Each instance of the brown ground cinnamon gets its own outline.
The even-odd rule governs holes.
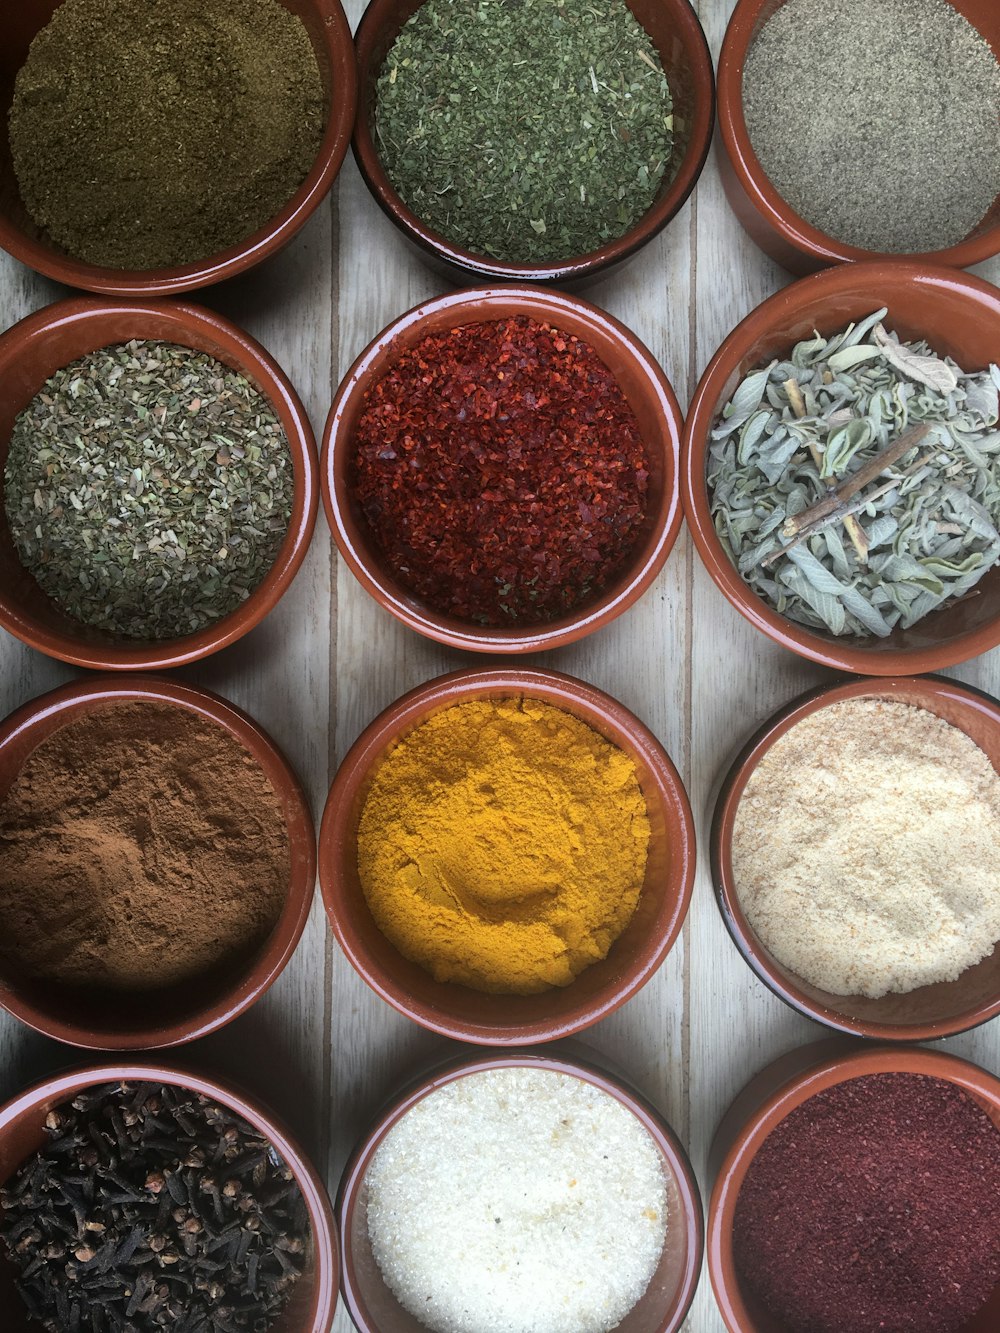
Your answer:
[[[286,897],[290,873],[288,835],[276,793],[256,759],[223,728],[182,708],[157,703],[131,702],[105,706],[57,730],[31,753],[0,807],[0,960],[21,972],[67,984],[145,991],[180,982],[243,957],[262,942],[274,925]]]

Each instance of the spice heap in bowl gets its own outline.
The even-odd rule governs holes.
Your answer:
[[[770,720],[745,748],[726,777],[716,808],[712,839],[713,872],[723,917],[742,955],[767,985],[800,1011],[830,1026],[864,1035],[910,1040],[947,1035],[988,1019],[1000,1011],[1000,873],[1000,706],[988,697],[942,678],[856,681],[806,694]]]
[[[684,501],[697,547],[714,581],[740,612],[778,643],[826,665],[863,674],[891,675],[945,668],[983,652],[1000,640],[1000,494],[996,461],[1000,454],[1000,305],[995,286],[947,269],[898,262],[878,265],[848,265],[803,279],[764,303],[734,330],[716,353],[698,386],[685,427]]]
[[[485,1061],[464,1061],[439,1071],[398,1100],[358,1146],[343,1176],[339,1202],[345,1257],[345,1296],[353,1319],[365,1333],[426,1328],[435,1333],[477,1333],[530,1327],[538,1333],[596,1333],[676,1330],[681,1325],[696,1284],[701,1252],[701,1209],[690,1167],[667,1125],[626,1086],[585,1065],[559,1058],[512,1055]]]
[[[329,189],[346,152],[355,110],[356,78],[350,32],[338,0],[303,0],[291,7],[278,0],[164,0],[153,6],[134,0],[44,0],[0,17],[0,79],[8,152],[4,154],[0,242],[22,261],[67,284],[112,294],[167,294],[198,287],[245,270],[279,248],[295,234]]]
[[[719,60],[720,123],[726,154],[723,175],[732,204],[749,232],[768,253],[798,273],[833,262],[916,253],[964,268],[1000,250],[1000,16],[990,0],[787,0],[741,0],[733,14]],[[863,164],[865,189],[857,189],[859,164]]]
[[[990,1333],[1000,1313],[1000,1084],[992,1075],[952,1056],[920,1050],[905,1053],[883,1049],[832,1054],[828,1043],[801,1050],[765,1070],[744,1090],[721,1125],[714,1150],[720,1164],[709,1210],[709,1269],[726,1326],[735,1333],[867,1333],[879,1327],[918,1333]]]
[[[0,1316],[9,1333],[170,1329],[183,1333],[329,1333],[334,1316],[338,1270],[335,1229],[329,1203],[318,1175],[286,1132],[264,1110],[227,1085],[159,1066],[133,1064],[96,1067],[62,1074],[23,1093],[0,1111]]]
[[[487,0],[371,0],[359,26],[357,40],[363,110],[355,130],[355,152],[363,175],[377,201],[408,238],[453,276],[558,281],[590,276],[626,258],[655,235],[683,205],[704,164],[711,133],[714,85],[710,55],[697,18],[687,0],[667,0],[656,7],[609,0],[597,9],[579,0],[531,0],[519,6]]]
[[[57,690],[10,716],[0,732],[0,1001],[17,1016],[59,1039],[97,1048],[162,1047],[214,1029],[247,1007],[278,975],[298,941],[309,908],[314,862],[312,827],[302,790],[280,755],[256,725],[221,700],[196,689],[140,677],[123,689],[107,677]]]
[[[969,594],[1000,557],[1000,366],[968,372],[923,342],[904,342],[883,324],[889,312],[884,307],[828,338],[817,334],[794,345],[787,359],[754,369],[735,390],[712,433],[707,479],[718,537],[749,586],[775,610],[801,624],[837,635],[887,637],[897,625],[906,630],[930,613]]]
[[[314,446],[308,419],[290,384],[263,349],[226,321],[195,307],[154,303],[112,306],[77,300],[58,304],[25,319],[0,338],[0,448],[3,512],[0,518],[0,564],[6,576],[0,598],[0,622],[31,645],[75,663],[113,668],[176,665],[217,649],[251,629],[274,606],[304,558],[315,517]]]
[[[334,930],[354,966],[382,997],[425,1026],[467,1040],[506,1043],[565,1035],[598,1020],[641,986],[662,960],[681,926],[691,889],[693,836],[687,802],[672,764],[654,738],[621,705],[578,681],[552,673],[491,671],[445,676],[404,696],[362,734],[337,773],[324,814],[320,861],[321,885]]]
[[[679,526],[674,448],[680,417],[674,395],[651,355],[620,325],[595,308],[565,296],[523,289],[460,292],[425,304],[388,327],[354,365],[332,406],[324,443],[324,499],[338,545],[355,573],[384,606],[409,626],[449,644],[484,651],[517,652],[568,642],[611,620],[642,594],[666,558]]]

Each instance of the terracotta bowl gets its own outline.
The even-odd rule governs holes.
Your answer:
[[[337,1303],[339,1276],[338,1240],[332,1209],[321,1176],[288,1130],[261,1104],[234,1086],[171,1065],[130,1061],[111,1064],[96,1064],[59,1074],[31,1087],[0,1109],[0,1185],[6,1183],[24,1161],[49,1142],[43,1125],[47,1114],[92,1086],[122,1080],[148,1081],[194,1090],[239,1115],[269,1140],[292,1172],[307,1207],[312,1239],[305,1269],[281,1315],[269,1329],[269,1333],[331,1333]],[[16,1270],[4,1253],[0,1261],[0,1321],[6,1333],[34,1333],[40,1326],[29,1318],[14,1284]]]
[[[878,1048],[861,1049],[848,1042],[828,1041],[799,1047],[767,1067],[741,1091],[721,1122],[710,1154],[710,1177],[715,1180],[708,1209],[707,1248],[708,1271],[724,1324],[729,1333],[789,1333],[788,1327],[766,1311],[741,1280],[734,1263],[732,1233],[737,1197],[752,1161],[768,1134],[792,1111],[818,1093],[850,1079],[879,1073],[915,1073],[950,1081],[970,1095],[1000,1128],[1000,1080],[973,1064],[943,1052],[922,1049]],[[993,1333],[1000,1324],[1000,1285],[984,1308],[956,1333]]]
[[[924,986],[905,994],[889,994],[881,998],[835,995],[809,983],[774,958],[754,931],[740,905],[732,864],[733,829],[739,803],[750,777],[772,745],[800,721],[832,704],[851,699],[883,699],[925,708],[967,734],[1000,773],[1000,705],[987,694],[941,677],[860,679],[807,692],[776,713],[750,739],[727,772],[716,803],[710,838],[711,867],[718,905],[725,924],[744,961],[777,996],[805,1016],[841,1032],[887,1041],[923,1041],[954,1035],[989,1020],[1000,1013],[1000,948],[952,981]]]
[[[712,61],[703,30],[689,0],[627,0],[630,9],[651,38],[667,74],[674,102],[676,142],[670,178],[651,209],[625,235],[590,253],[547,264],[506,263],[461,249],[430,228],[406,206],[389,181],[372,138],[376,83],[382,64],[406,21],[420,6],[423,0],[370,0],[356,32],[359,87],[359,111],[352,145],[360,171],[374,199],[421,258],[450,281],[549,282],[572,288],[583,286],[620,265],[653,239],[681,209],[696,184],[707,158],[714,119],[714,77]]]
[[[465,1057],[443,1063],[403,1090],[379,1116],[356,1146],[342,1176],[336,1203],[342,1248],[342,1291],[352,1319],[360,1333],[420,1333],[423,1327],[399,1303],[384,1281],[372,1252],[367,1223],[367,1170],[382,1140],[416,1103],[437,1089],[472,1073],[512,1066],[542,1069],[574,1076],[613,1096],[637,1117],[660,1151],[667,1185],[669,1223],[662,1258],[642,1299],[616,1328],[616,1333],[673,1333],[681,1327],[696,1290],[700,1274],[703,1244],[702,1206],[694,1174],[682,1146],[664,1118],[626,1082],[585,1059],[520,1050],[502,1054]]]
[[[924,338],[939,355],[949,354],[967,371],[979,370],[1000,359],[1000,292],[989,283],[954,270],[913,263],[849,264],[798,281],[761,304],[727,337],[710,362],[696,390],[685,426],[682,484],[685,513],[703,563],[723,594],[751,623],[778,644],[825,666],[861,674],[890,675],[921,673],[953,666],[1000,644],[1000,567],[987,574],[969,597],[935,611],[908,630],[897,629],[885,639],[835,636],[800,625],[771,609],[744,582],[717,537],[711,515],[705,472],[711,431],[719,413],[745,375],[774,358],[784,358],[797,341],[810,337],[815,329],[828,336],[885,305],[889,309],[885,325],[905,339]]]
[[[688,909],[694,872],[694,829],[686,793],[671,760],[651,732],[621,704],[590,685],[557,672],[495,668],[481,671],[465,670],[443,675],[405,694],[369,725],[348,752],[335,777],[324,812],[320,838],[320,881],[324,902],[339,943],[358,973],[382,998],[423,1027],[457,1039],[485,1044],[508,1045],[550,1040],[578,1032],[616,1010],[651,978],[676,940]],[[470,699],[506,699],[522,695],[556,706],[584,721],[634,759],[652,827],[646,873],[636,913],[605,959],[591,965],[568,986],[527,996],[486,994],[459,984],[439,982],[395,948],[376,925],[364,898],[357,867],[357,828],[374,772],[397,741],[438,711]]]
[[[752,147],[743,113],[742,81],[746,55],[764,24],[786,0],[738,0],[728,25],[718,64],[718,118],[721,149],[717,155],[726,196],[741,225],[764,252],[794,274],[805,274],[830,265],[851,261],[893,258],[840,242],[805,221],[781,196],[766,175]],[[965,268],[1000,253],[1000,195],[974,232],[954,246],[912,257],[927,262]],[[993,0],[948,0],[981,34],[1000,60],[1000,11]]]
[[[284,969],[302,934],[313,898],[315,878],[315,832],[307,800],[299,781],[272,740],[248,715],[209,691],[162,678],[93,676],[61,687],[27,703],[0,723],[0,800],[4,799],[30,753],[52,733],[109,702],[142,701],[168,704],[220,725],[253,755],[274,788],[287,825],[291,870],[286,902],[270,935],[255,953],[198,978],[155,991],[104,994],[23,976],[5,965],[0,972],[0,1005],[17,1018],[56,1040],[95,1050],[127,1050],[168,1047],[200,1037],[229,1023],[264,994]],[[81,780],[86,781],[86,759],[81,760]]]
[[[18,190],[6,132],[0,135],[0,246],[27,266],[65,285],[115,296],[172,295],[202,287],[242,273],[277,252],[293,238],[325,198],[345,158],[355,116],[357,93],[356,66],[350,29],[339,0],[280,0],[284,7],[302,19],[314,47],[328,102],[326,129],[311,172],[283,209],[267,224],[235,246],[192,264],[158,270],[122,270],[105,268],[74,259],[47,237],[28,215]],[[16,75],[26,59],[30,43],[51,18],[61,0],[34,0],[0,7],[0,118],[6,127]]]
[[[678,490],[679,444],[683,419],[672,387],[652,354],[627,328],[605,312],[577,298],[543,290],[511,287],[453,292],[418,305],[385,328],[355,362],[339,387],[326,424],[322,446],[321,479],[325,511],[337,546],[355,576],[380,605],[412,629],[442,643],[467,650],[505,654],[537,651],[571,643],[611,622],[638,599],[656,578],[675,542],[682,521]],[[438,613],[401,584],[385,560],[349,490],[354,435],[370,388],[385,375],[399,355],[431,335],[467,324],[502,319],[522,314],[584,339],[612,371],[637,418],[650,460],[646,520],[631,558],[618,577],[597,596],[569,614],[542,624],[494,628]]]
[[[261,345],[229,321],[203,307],[167,301],[103,302],[88,297],[58,302],[27,317],[0,335],[0,625],[35,649],[72,664],[101,669],[163,669],[194,661],[233,643],[257,625],[271,611],[289,587],[304,558],[312,536],[318,506],[315,441],[306,411],[286,375]],[[272,568],[249,598],[225,617],[195,633],[160,642],[120,638],[72,619],[56,607],[21,564],[12,541],[3,506],[3,470],[15,419],[54,373],[89,352],[135,338],[172,342],[210,354],[247,377],[268,400],[284,427],[294,471],[294,490],[289,528]]]

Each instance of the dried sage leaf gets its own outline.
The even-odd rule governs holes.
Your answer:
[[[922,342],[903,343],[885,330],[883,308],[828,339],[816,333],[795,345],[788,356],[747,374],[723,409],[712,433],[706,473],[716,533],[744,579],[773,608],[802,624],[835,635],[886,637],[896,627],[907,628],[941,605],[967,594],[1000,557],[1000,372],[995,365],[969,374]],[[861,559],[837,518],[797,540],[782,534],[786,518],[801,515],[918,424],[931,428],[919,445],[887,468],[857,495],[854,514],[867,544],[867,558]]]

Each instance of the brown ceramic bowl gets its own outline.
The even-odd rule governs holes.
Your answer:
[[[744,583],[715,533],[706,481],[706,465],[712,425],[744,375],[773,359],[785,357],[797,341],[810,337],[815,329],[827,336],[886,305],[886,325],[905,339],[924,338],[939,355],[949,354],[968,372],[1000,360],[1000,292],[989,283],[954,270],[912,263],[842,265],[796,282],[761,304],[728,336],[710,362],[695,392],[685,426],[682,486],[685,513],[703,563],[723,594],[753,625],[782,646],[823,665],[860,674],[891,675],[920,673],[951,667],[1000,644],[1000,567],[987,574],[968,597],[935,611],[908,630],[897,629],[885,639],[834,636],[799,625],[769,607]]]
[[[233,643],[247,633],[272,610],[291,583],[304,558],[312,536],[318,506],[315,441],[306,411],[286,375],[261,345],[229,321],[203,307],[168,301],[106,302],[86,297],[60,301],[27,317],[0,335],[0,625],[35,649],[75,665],[104,669],[163,669],[194,661]],[[289,528],[272,568],[249,598],[226,616],[196,633],[158,642],[120,638],[72,619],[57,608],[21,564],[12,542],[2,501],[4,464],[15,419],[55,372],[91,351],[135,338],[172,342],[210,354],[247,377],[270,402],[285,431],[294,470],[294,490]]]
[[[261,1103],[230,1084],[170,1065],[130,1061],[111,1064],[95,1064],[52,1076],[28,1089],[0,1109],[0,1185],[4,1185],[23,1163],[50,1140],[43,1127],[47,1114],[92,1086],[123,1080],[149,1081],[194,1090],[235,1113],[267,1137],[292,1172],[303,1197],[308,1214],[312,1241],[303,1272],[285,1309],[269,1329],[269,1333],[331,1333],[337,1304],[339,1276],[338,1238],[331,1205],[320,1174],[285,1127]],[[40,1326],[29,1318],[14,1284],[16,1270],[4,1253],[0,1259],[0,1322],[6,1333],[33,1333]]]
[[[402,233],[416,253],[450,281],[550,282],[565,287],[579,287],[619,266],[655,237],[679,211],[695,186],[708,156],[714,118],[714,78],[712,60],[703,30],[689,0],[627,0],[630,9],[651,38],[668,77],[674,102],[676,144],[668,178],[652,208],[624,235],[593,252],[546,264],[506,263],[458,247],[425,224],[406,205],[390,183],[372,139],[376,83],[382,64],[405,23],[420,6],[423,0],[370,0],[356,32],[359,88],[359,108],[352,147],[363,178],[376,202]]]
[[[170,704],[221,726],[255,758],[274,788],[287,826],[291,872],[286,902],[270,935],[255,952],[199,978],[155,991],[103,993],[58,985],[18,974],[5,964],[0,974],[0,1005],[32,1028],[60,1041],[95,1050],[125,1050],[163,1048],[198,1038],[227,1024],[259,999],[282,972],[300,939],[312,902],[315,882],[315,832],[307,800],[298,779],[272,740],[248,715],[209,691],[163,678],[94,676],[65,685],[29,702],[0,722],[0,800],[4,799],[30,753],[60,727],[112,702],[141,701]],[[86,757],[81,757],[81,781],[86,782]]]
[[[360,1333],[421,1333],[422,1326],[398,1302],[383,1279],[372,1252],[367,1223],[367,1170],[382,1140],[416,1103],[437,1089],[469,1074],[505,1067],[527,1067],[575,1076],[613,1096],[638,1118],[661,1154],[668,1195],[668,1230],[661,1260],[642,1299],[616,1328],[617,1333],[673,1333],[681,1327],[696,1290],[700,1274],[703,1245],[702,1207],[697,1183],[683,1147],[663,1117],[627,1083],[585,1059],[521,1050],[449,1060],[406,1088],[379,1116],[356,1146],[341,1178],[337,1202],[337,1214],[342,1246],[342,1290],[350,1315]]]
[[[327,194],[345,158],[355,116],[357,80],[351,32],[339,0],[280,0],[284,7],[302,19],[314,47],[328,102],[327,124],[318,154],[310,173],[283,209],[267,224],[235,246],[189,265],[155,270],[115,270],[76,260],[50,240],[28,215],[17,187],[6,130],[0,136],[0,246],[27,266],[66,285],[115,296],[171,295],[206,286],[242,273],[279,251],[303,226]],[[0,118],[6,127],[16,76],[26,58],[30,43],[51,18],[61,0],[32,0],[31,4],[19,3],[0,6]]]
[[[847,1042],[827,1041],[799,1047],[768,1066],[742,1090],[720,1123],[710,1155],[710,1172],[714,1185],[708,1209],[707,1240],[708,1273],[728,1333],[789,1333],[788,1327],[766,1311],[741,1280],[734,1263],[732,1233],[737,1197],[751,1163],[768,1134],[792,1111],[820,1092],[854,1078],[881,1073],[912,1073],[948,1080],[970,1095],[1000,1128],[1000,1080],[973,1064],[943,1052],[922,1049],[878,1048],[861,1049]],[[994,1333],[1000,1323],[1000,1286],[996,1287],[985,1307],[956,1333]]]
[[[728,931],[745,962],[776,995],[803,1015],[840,1032],[887,1041],[923,1041],[955,1035],[1000,1014],[1000,948],[952,981],[924,986],[905,994],[889,994],[881,998],[836,995],[816,987],[775,960],[756,933],[741,908],[732,866],[732,839],[736,812],[749,778],[771,746],[801,720],[834,703],[850,699],[884,699],[924,708],[967,734],[1000,773],[1000,704],[987,694],[943,677],[858,679],[805,693],[775,714],[750,739],[726,774],[716,803],[710,838],[711,867],[719,908]]]
[[[678,490],[679,444],[683,420],[673,389],[653,355],[626,327],[600,309],[575,297],[539,289],[510,287],[453,292],[418,305],[385,328],[354,363],[338,390],[324,430],[321,465],[321,483],[326,514],[339,551],[356,577],[379,604],[412,629],[449,646],[491,653],[522,653],[566,645],[606,625],[634,603],[656,578],[675,542],[682,521]],[[613,373],[637,418],[650,460],[646,519],[631,558],[618,577],[598,595],[569,614],[542,624],[515,627],[488,627],[437,612],[401,584],[375,544],[369,525],[350,495],[353,441],[369,389],[387,373],[400,353],[419,344],[425,337],[471,323],[504,319],[518,314],[547,323],[588,343]]]
[[[658,968],[680,932],[690,900],[695,860],[694,828],[686,793],[671,760],[651,732],[620,703],[588,684],[554,671],[497,669],[457,671],[437,678],[405,694],[370,724],[349,751],[336,774],[324,812],[320,838],[320,880],[324,901],[335,934],[350,962],[372,989],[400,1012],[426,1028],[457,1039],[485,1044],[514,1045],[565,1037],[604,1018],[637,992]],[[635,914],[604,960],[593,963],[569,985],[526,996],[488,994],[461,985],[436,981],[427,970],[403,956],[382,933],[371,916],[360,884],[357,861],[357,829],[374,771],[397,741],[438,711],[471,699],[500,699],[520,696],[540,700],[580,718],[633,759],[650,818],[651,834],[645,879]]]
[[[738,0],[728,25],[718,64],[718,115],[721,149],[717,154],[726,195],[741,225],[762,250],[792,273],[802,275],[830,265],[850,261],[894,258],[843,243],[814,227],[793,210],[775,189],[753,150],[743,114],[742,80],[746,56],[763,25],[786,0]],[[1000,253],[1000,195],[986,216],[970,235],[954,246],[912,258],[963,269]],[[950,4],[979,31],[1000,61],[1000,10],[994,0],[949,0]]]

